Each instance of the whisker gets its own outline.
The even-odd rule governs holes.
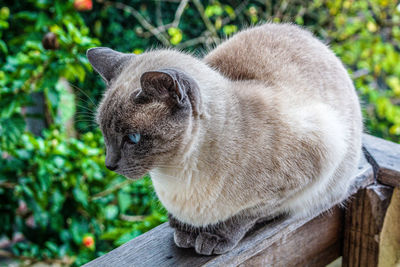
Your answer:
[[[83,123],[81,122],[86,123],[91,123],[90,126],[94,126],[97,127],[97,125],[91,120],[75,120],[75,123]]]
[[[89,101],[83,98],[76,95],[77,100],[78,98],[78,103],[80,101],[84,103],[88,106],[94,106],[96,109],[96,106],[94,105]]]
[[[78,86],[71,84],[73,83],[68,82],[68,84],[76,89],[77,89],[82,93],[88,97],[88,98],[97,109],[97,106],[90,96],[80,88]]]
[[[87,111],[78,111],[74,113],[76,114],[80,114],[89,115],[95,117],[95,114],[91,113]]]
[[[80,120],[75,120],[75,122],[92,122],[95,123],[91,120],[88,120],[82,119]]]
[[[95,117],[89,114],[75,114],[75,118],[78,119],[89,119],[94,121],[94,122],[96,121]]]
[[[86,110],[87,111],[93,113],[93,110],[85,106],[78,104],[76,104],[76,106]]]
[[[94,119],[92,117],[78,116],[80,117],[76,117],[75,120],[76,121],[82,120],[86,121],[90,121],[91,122],[96,123]]]

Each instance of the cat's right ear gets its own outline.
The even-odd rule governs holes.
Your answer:
[[[196,81],[183,71],[181,70],[169,68],[153,71],[148,71],[142,74],[140,81],[143,92],[148,97],[158,99],[178,106],[183,107],[187,104],[191,105],[194,114],[201,114],[201,101],[199,87]]]
[[[95,71],[99,73],[108,86],[110,84],[111,80],[118,76],[124,64],[136,56],[133,54],[127,54],[118,52],[109,48],[103,47],[98,47],[94,48],[88,49],[86,54],[89,61]]]

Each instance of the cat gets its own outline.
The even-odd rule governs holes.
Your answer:
[[[107,87],[97,113],[97,121],[103,133],[106,147],[106,167],[134,180],[149,172],[158,198],[168,211],[176,245],[185,248],[193,247],[197,253],[207,255],[224,253],[232,249],[258,221],[286,214],[298,218],[314,215],[346,199],[361,153],[362,117],[358,98],[351,80],[341,62],[328,47],[306,30],[291,24],[275,24],[269,23],[241,31],[219,45],[202,59],[171,49],[152,50],[139,55],[121,53],[108,48],[95,48],[88,50],[87,57],[92,66],[105,80]]]

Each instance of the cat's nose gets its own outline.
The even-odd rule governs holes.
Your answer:
[[[112,165],[110,165],[106,164],[106,166],[109,170],[113,171],[117,169],[118,168],[118,164]]]

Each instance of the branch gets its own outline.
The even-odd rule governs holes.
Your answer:
[[[146,217],[147,216],[139,215],[131,215],[121,214],[120,217],[121,220],[132,222],[143,221]]]
[[[244,0],[246,1],[243,1],[236,7],[234,11],[235,15],[238,14],[242,13],[242,12],[246,7],[248,3],[248,0]],[[231,17],[229,16],[225,17],[222,21],[222,25],[225,25],[232,21]],[[265,1],[268,2],[270,1]]]
[[[177,49],[182,49],[195,45],[206,42],[207,38],[203,36],[199,36],[201,37],[194,38],[181,43],[176,46]]]
[[[179,2],[180,3],[175,13],[174,20],[170,23],[158,26],[159,27],[155,28],[156,30],[161,32],[165,32],[168,28],[173,27],[177,28],[180,22],[181,17],[187,4],[190,1],[188,0],[184,0]],[[146,38],[147,38],[150,36],[151,32],[145,32],[141,35]],[[160,3],[162,1],[157,1],[157,3]]]
[[[214,42],[217,43],[219,43],[219,38],[216,30],[214,26],[207,16],[205,14],[204,7],[199,0],[192,0],[192,1],[196,7],[200,15],[208,30],[210,31],[214,38]]]
[[[16,185],[15,183],[9,182],[0,182],[0,188],[2,188],[13,189]]]
[[[120,183],[115,185],[112,187],[100,192],[96,194],[91,197],[90,196],[90,201],[93,201],[103,197],[112,193],[117,190],[121,189],[121,188],[134,182],[134,180],[128,180],[128,179]]]
[[[170,24],[174,27],[178,27],[181,17],[186,6],[188,2],[188,0],[185,0],[181,1],[175,13],[175,16],[173,22]]]
[[[153,0],[156,2],[163,2],[178,3],[182,1],[180,0]]]
[[[132,7],[122,3],[109,1],[99,0],[96,2],[101,3],[107,5],[113,6],[118,9],[122,10],[131,14],[135,17],[144,28],[150,32],[165,46],[170,46],[170,43],[167,37],[159,30],[146,20],[146,18],[139,13],[136,9]]]
[[[162,15],[161,8],[161,3],[160,1],[156,1],[156,23],[158,27],[157,28],[162,25],[163,25]]]

